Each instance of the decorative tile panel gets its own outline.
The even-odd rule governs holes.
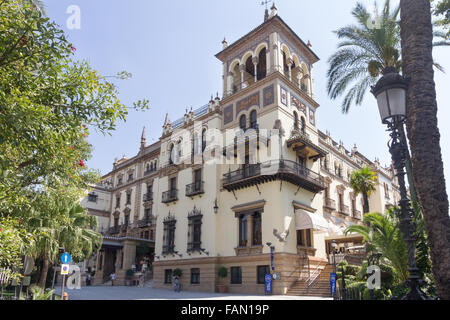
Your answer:
[[[223,111],[224,117],[224,125],[225,125],[233,121],[233,104],[230,105],[225,107],[224,107]]]
[[[298,98],[294,95],[291,92],[291,105],[296,108],[300,111],[304,113],[305,117],[307,115],[306,108],[305,104],[302,103],[299,98]]]
[[[251,107],[257,105],[259,108],[260,104],[259,91],[237,102],[236,107],[236,118],[240,112],[246,110],[247,110]]]
[[[311,124],[315,126],[315,111],[311,108],[309,108],[309,120]]]
[[[281,92],[281,103],[285,105],[286,107],[287,105],[288,99],[287,90],[285,88],[281,87],[280,86]]]
[[[273,84],[263,89],[263,105],[264,107],[270,105],[274,103],[274,86]]]

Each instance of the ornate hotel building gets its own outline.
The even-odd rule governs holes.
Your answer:
[[[381,212],[398,201],[398,191],[392,170],[366,158],[355,148],[348,150],[319,129],[316,114],[319,105],[314,98],[313,65],[320,59],[277,14],[277,10],[274,5],[263,23],[232,44],[223,41],[223,49],[216,56],[223,64],[223,87],[222,98],[217,97],[199,109],[187,111],[182,119],[171,123],[167,117],[158,143],[147,146],[144,131],[139,152],[133,158],[116,160],[112,171],[103,177],[102,183],[92,191],[85,206],[107,219],[103,247],[97,257],[95,279],[99,284],[114,270],[119,282],[124,281],[126,270],[141,263],[138,247],[145,244],[151,248],[150,258],[153,268],[153,288],[172,288],[172,271],[177,268],[182,269],[181,290],[216,291],[218,285],[226,285],[229,292],[264,293],[264,274],[275,273],[279,276],[273,282],[273,294],[302,294],[316,290],[316,294],[328,294],[331,243],[334,239],[342,249],[361,245],[361,237],[354,234],[345,235],[343,231],[349,225],[362,223],[362,196],[354,193],[349,183],[351,172],[365,166],[371,167],[378,176],[377,190],[370,195],[370,210]],[[218,143],[209,137],[211,131],[227,134],[237,132],[230,141]],[[206,155],[216,156],[223,153],[226,163],[211,163]],[[229,271],[226,278],[218,278],[218,269],[223,266]],[[265,130],[276,134],[261,134]]]

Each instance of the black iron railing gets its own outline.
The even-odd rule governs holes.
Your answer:
[[[162,254],[171,254],[175,252],[175,245],[164,245],[163,247]]]
[[[169,190],[165,192],[162,193],[162,203],[166,203],[178,200],[178,198],[177,194],[178,190],[174,189],[173,190]]]
[[[186,196],[191,196],[201,194],[205,193],[204,192],[204,182],[202,181],[194,181],[196,182],[186,185]]]
[[[141,228],[144,227],[150,226],[152,225],[152,221],[150,217],[146,217],[146,218],[137,221],[137,226]]]
[[[188,252],[193,251],[200,251],[201,249],[201,242],[199,241],[197,242],[189,242],[187,245],[187,250]]]
[[[324,205],[325,207],[335,210],[336,208],[336,204],[335,200],[329,198],[325,198]]]
[[[110,228],[109,228],[108,232],[111,234],[115,234],[119,233],[120,229],[120,227],[118,226],[114,226]]]
[[[280,173],[289,173],[297,176],[305,180],[318,184],[323,187],[326,187],[322,176],[293,161],[280,159],[278,160],[272,160],[259,164],[242,165],[244,166],[237,170],[225,173],[222,181],[224,185],[246,179],[252,177],[263,175],[274,175]]]
[[[342,214],[349,215],[350,211],[349,212],[349,207],[345,205],[340,205],[339,212]]]
[[[361,219],[361,211],[354,209],[353,210],[353,217],[357,219]]]
[[[153,192],[149,192],[145,194],[144,193],[143,200],[145,202],[152,201],[153,199]]]

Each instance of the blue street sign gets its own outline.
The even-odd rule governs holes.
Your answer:
[[[61,260],[63,264],[68,264],[71,260],[71,255],[69,253],[65,253],[61,256]]]
[[[272,246],[270,247],[271,263],[271,268],[273,272],[274,270],[274,247]]]
[[[272,292],[272,275],[270,274],[265,274],[265,293],[267,294],[271,294]]]
[[[330,273],[331,290],[331,293],[334,297],[334,295],[336,291],[336,274],[334,273]]]

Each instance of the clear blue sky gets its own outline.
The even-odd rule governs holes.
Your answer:
[[[122,70],[133,73],[133,79],[119,82],[121,100],[128,105],[139,99],[146,98],[151,101],[151,109],[145,112],[130,112],[125,123],[120,123],[116,131],[109,137],[92,132],[89,139],[94,148],[93,157],[87,163],[89,167],[99,169],[104,174],[110,171],[115,157],[135,155],[139,149],[140,137],[143,126],[147,127],[147,143],[157,141],[161,134],[162,125],[167,111],[172,121],[182,117],[186,107],[199,107],[208,102],[211,94],[221,91],[222,64],[214,56],[221,48],[224,35],[230,44],[263,22],[264,9],[260,0],[192,0],[188,1],[174,0],[155,1],[147,0],[44,0],[48,16],[62,26],[69,38],[77,49],[75,58],[88,60],[92,66],[105,75],[112,75]],[[315,88],[315,97],[320,106],[317,116],[318,126],[322,131],[329,130],[336,141],[342,140],[347,149],[356,143],[360,151],[370,159],[379,158],[382,164],[390,164],[390,157],[387,147],[388,135],[380,122],[375,100],[369,92],[362,106],[353,108],[349,114],[343,115],[340,111],[340,100],[333,101],[328,98],[326,92],[326,81],[327,61],[336,48],[337,40],[332,31],[353,22],[351,11],[357,1],[318,0],[314,1],[277,0],[278,13],[305,42],[310,40],[314,51],[322,59],[314,66]],[[450,131],[443,119],[450,119],[448,104],[450,100],[449,75],[436,71],[435,78],[438,100],[438,115],[447,185],[450,178]],[[81,8],[81,30],[70,30],[66,28],[67,7],[74,4]],[[450,73],[449,48],[434,49],[434,58]],[[374,1],[363,0],[368,6]]]

